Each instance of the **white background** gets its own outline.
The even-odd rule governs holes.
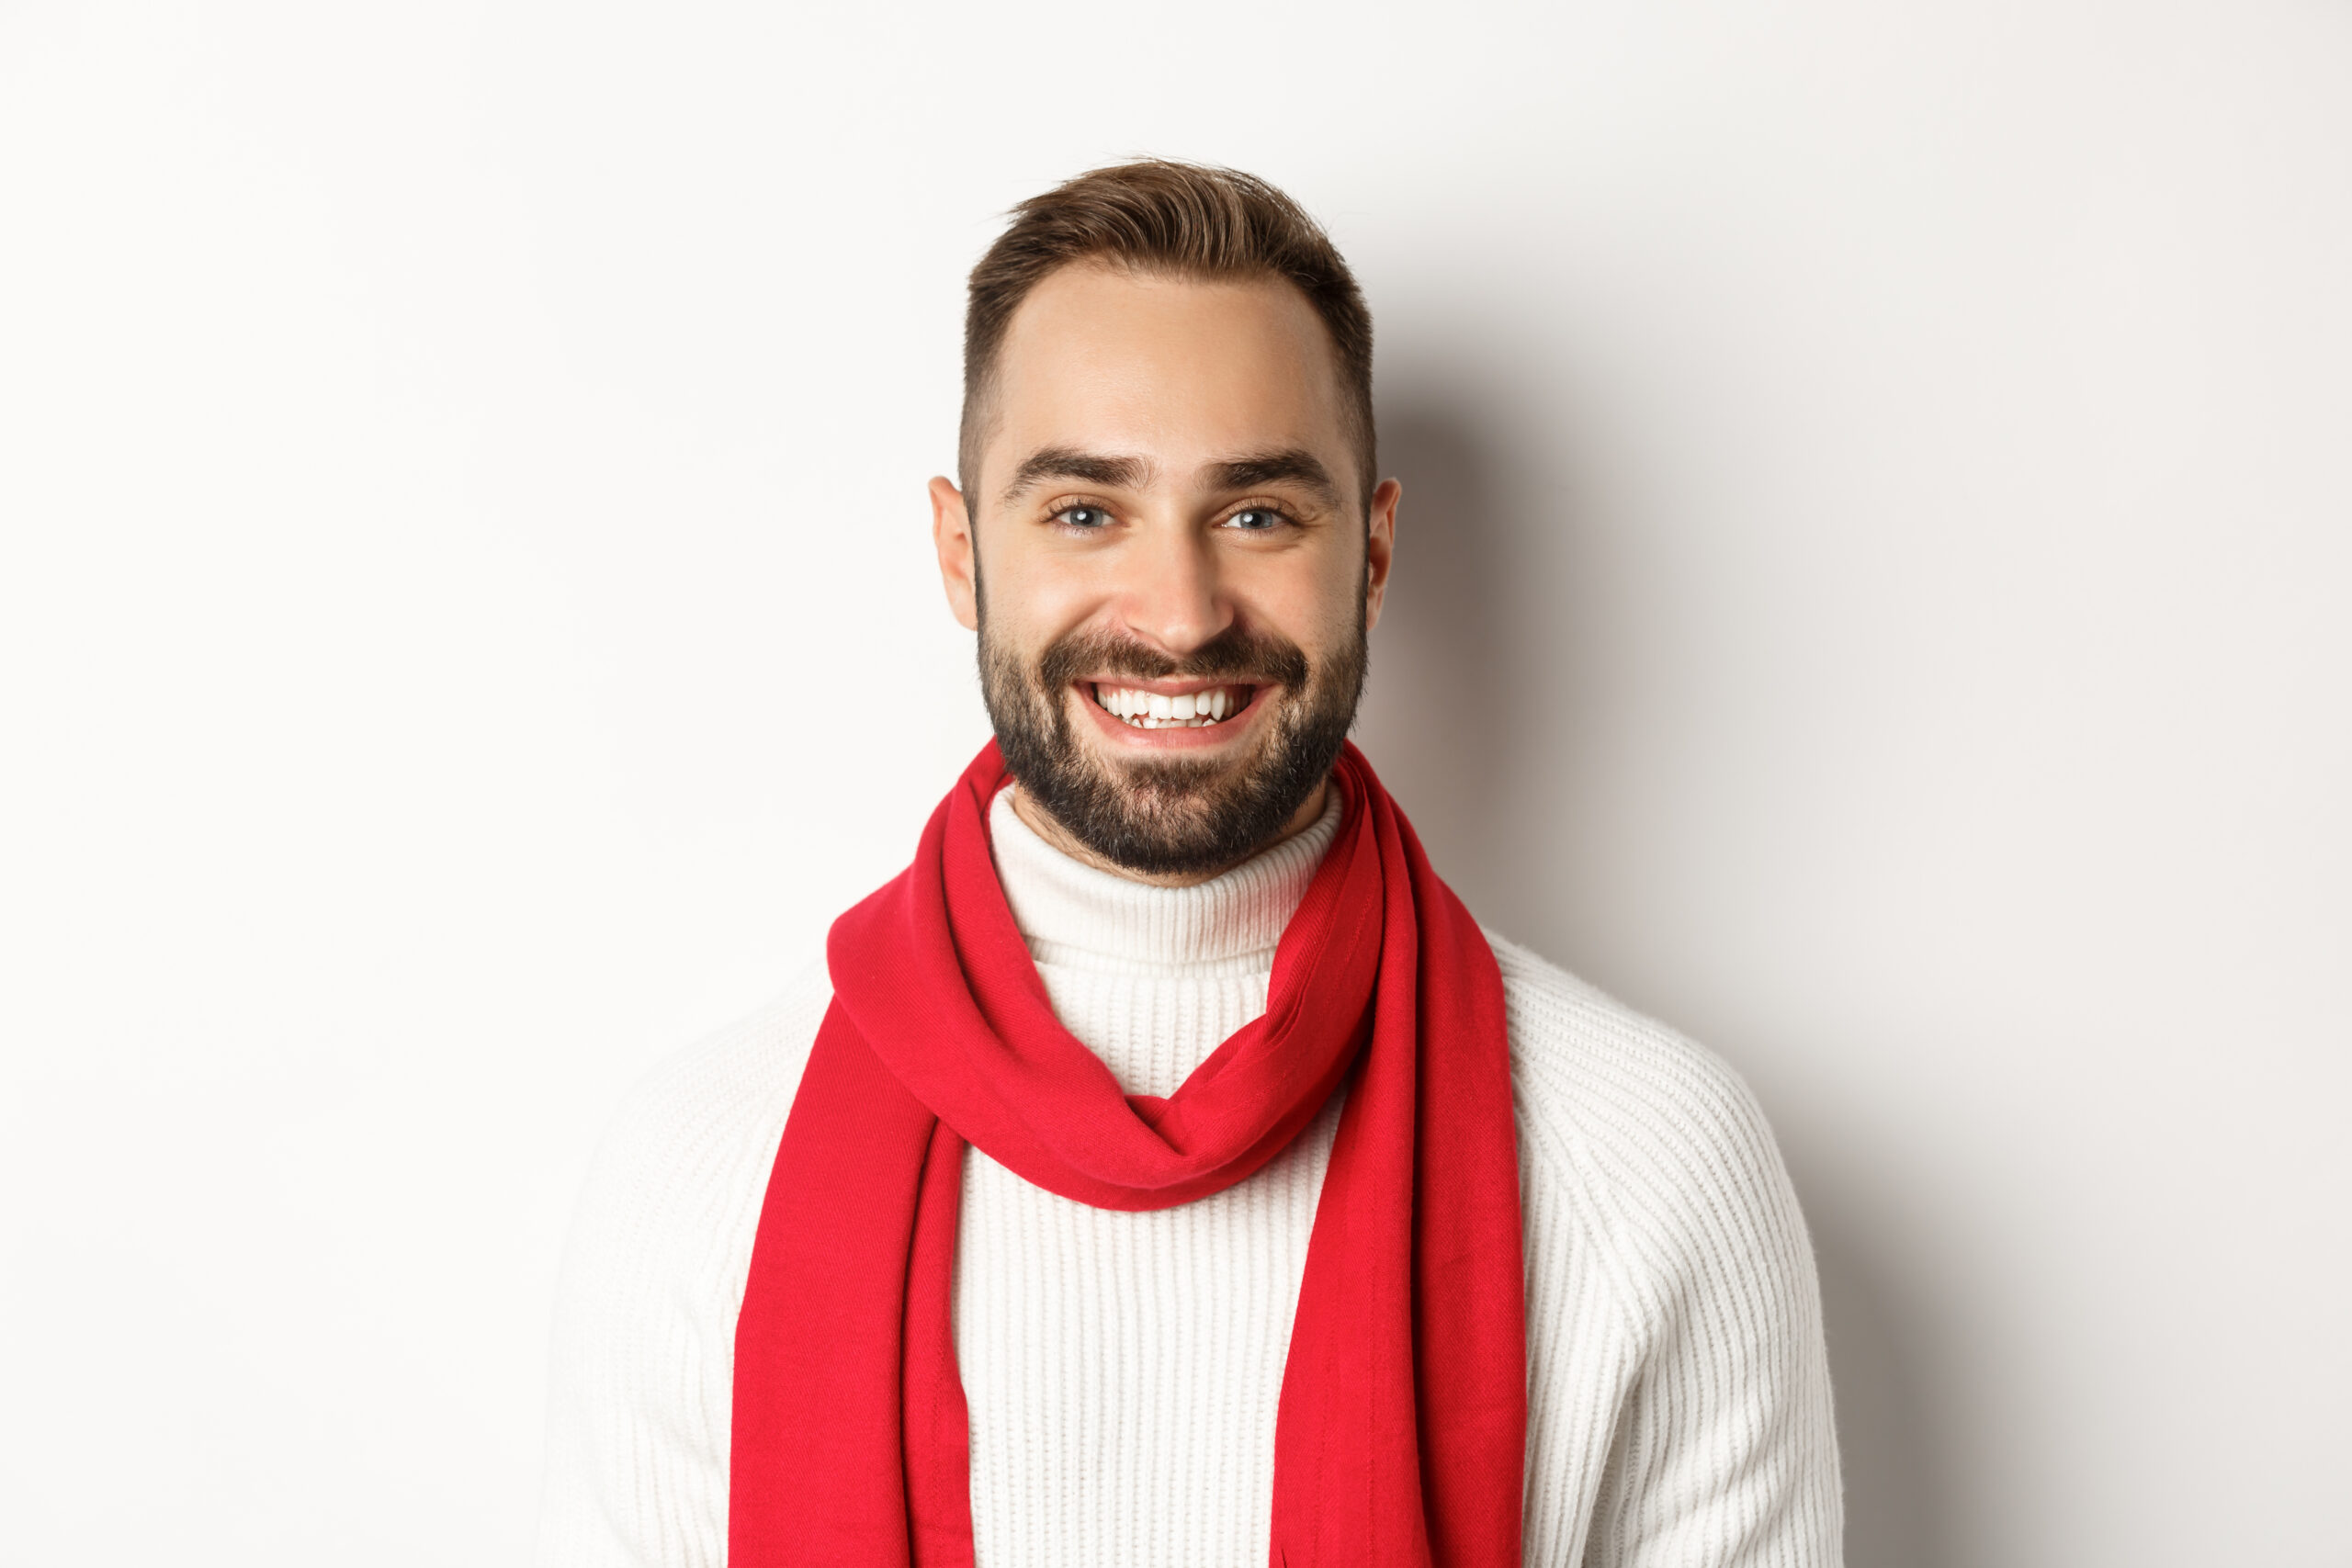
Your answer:
[[[1756,1086],[1783,1140],[1822,1258],[1857,1568],[2352,1565],[2352,14],[2338,3],[1312,6],[729,7],[402,5],[0,6],[0,1559],[29,1563],[514,1563],[528,1549],[549,1292],[572,1194],[604,1117],[658,1055],[765,998],[843,907],[890,873],[986,725],[927,558],[922,481],[952,465],[962,276],[1012,202],[1088,165],[1144,151],[1238,164],[1282,182],[1333,227],[1378,318],[1385,468],[1406,482],[1396,582],[1362,738],[1453,881],[1486,920],[1717,1048]]]

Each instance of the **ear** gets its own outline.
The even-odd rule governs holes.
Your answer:
[[[1366,604],[1365,622],[1367,630],[1378,624],[1393,558],[1396,513],[1401,493],[1401,483],[1394,478],[1381,481],[1374,491],[1368,515],[1366,544]]]
[[[928,486],[933,517],[933,533],[943,583],[951,610],[958,623],[969,631],[978,629],[976,553],[970,521],[964,498],[955,485],[945,477],[933,477]]]

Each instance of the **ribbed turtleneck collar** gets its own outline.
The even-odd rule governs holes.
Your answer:
[[[1190,887],[1168,888],[1139,883],[1084,864],[1046,843],[1019,818],[1007,790],[995,799],[989,818],[996,869],[1017,925],[1035,960],[1084,968],[1111,969],[1157,968],[1206,974],[1264,970],[1335,834],[1340,821],[1339,791],[1332,790],[1322,816],[1307,829],[1209,881]]]

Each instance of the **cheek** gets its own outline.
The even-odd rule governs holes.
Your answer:
[[[1037,651],[1057,638],[1086,626],[1116,599],[1116,585],[1099,566],[1015,549],[991,550],[984,547],[981,552],[982,612],[994,639]]]
[[[1243,609],[1261,628],[1283,636],[1317,660],[1353,640],[1363,598],[1361,583],[1353,565],[1335,570],[1332,562],[1317,562],[1307,570],[1306,562],[1277,562],[1280,569],[1247,574],[1236,596]]]

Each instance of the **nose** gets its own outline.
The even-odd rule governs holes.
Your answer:
[[[1236,617],[1222,591],[1216,552],[1211,542],[1198,528],[1166,526],[1148,530],[1141,547],[1123,552],[1120,609],[1128,631],[1175,659],[1182,659],[1227,629]]]

